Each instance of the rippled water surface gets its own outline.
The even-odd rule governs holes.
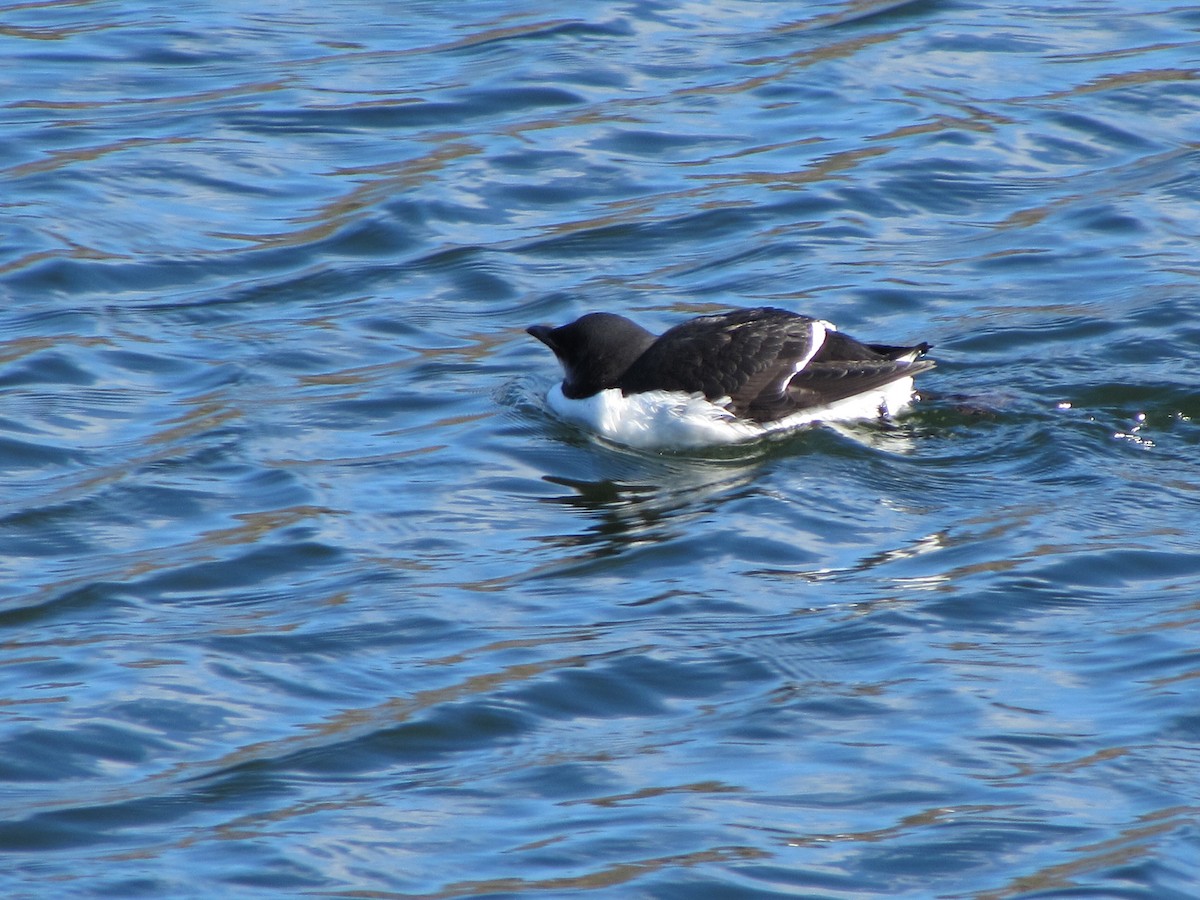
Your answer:
[[[1200,863],[1200,11],[1179,3],[787,2],[152,3],[53,1],[0,6],[0,894],[5,896],[704,897],[1199,897]],[[923,402],[895,427],[821,430],[720,451],[652,455],[605,445],[553,419],[543,401],[558,367],[523,328],[604,308],[660,330],[695,312],[765,303],[820,315],[869,340],[933,342],[939,367],[921,379]]]

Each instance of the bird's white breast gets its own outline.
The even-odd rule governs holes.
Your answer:
[[[547,396],[548,405],[562,419],[582,426],[614,442],[641,449],[683,449],[743,442],[774,432],[791,429],[816,422],[840,422],[868,420],[896,414],[912,401],[913,379],[906,376],[879,388],[823,406],[804,410],[784,419],[762,424],[737,418],[719,403],[709,401],[699,394],[653,391],[624,396],[619,389],[609,389],[583,399],[570,399],[564,396],[560,384],[551,388]]]

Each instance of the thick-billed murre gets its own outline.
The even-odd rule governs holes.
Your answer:
[[[548,403],[560,417],[583,425],[610,439],[636,447],[688,447],[748,440],[769,432],[812,423],[884,418],[896,414],[913,400],[913,376],[934,367],[934,361],[922,358],[930,345],[898,346],[862,343],[837,331],[831,322],[765,306],[695,317],[657,336],[621,315],[592,312],[564,326],[534,325],[526,330],[556,353],[565,378],[548,393]]]

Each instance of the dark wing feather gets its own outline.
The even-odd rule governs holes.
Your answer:
[[[695,318],[668,330],[638,358],[616,385],[628,394],[654,390],[697,392],[712,400],[730,397],[729,411],[765,420],[787,414],[774,412],[776,407],[796,408],[787,388],[797,366],[811,352],[814,319],[774,308],[757,308]]]
[[[728,409],[737,416],[768,423],[799,411],[824,405],[881,387],[899,378],[914,376],[935,366],[932,361],[919,359],[928,349],[926,343],[910,347],[863,343],[833,330],[827,330],[823,341],[813,354],[814,319],[774,308],[755,308],[696,318],[666,331],[630,367],[616,385],[627,394],[655,390],[701,393],[711,401],[729,397]]]
[[[929,348],[928,343],[907,347],[861,343],[843,334],[831,332],[823,345],[806,367],[791,380],[787,392],[796,409],[825,405],[879,388],[900,378],[914,376],[935,367],[934,361],[919,359]]]
[[[789,384],[788,393],[795,410],[825,405],[879,388],[897,379],[916,375],[934,367],[933,361],[923,360],[913,361],[873,360],[811,363]]]

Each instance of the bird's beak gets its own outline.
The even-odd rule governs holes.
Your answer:
[[[531,326],[526,329],[527,333],[531,335],[554,351],[555,347],[552,336],[553,326],[541,324]]]

